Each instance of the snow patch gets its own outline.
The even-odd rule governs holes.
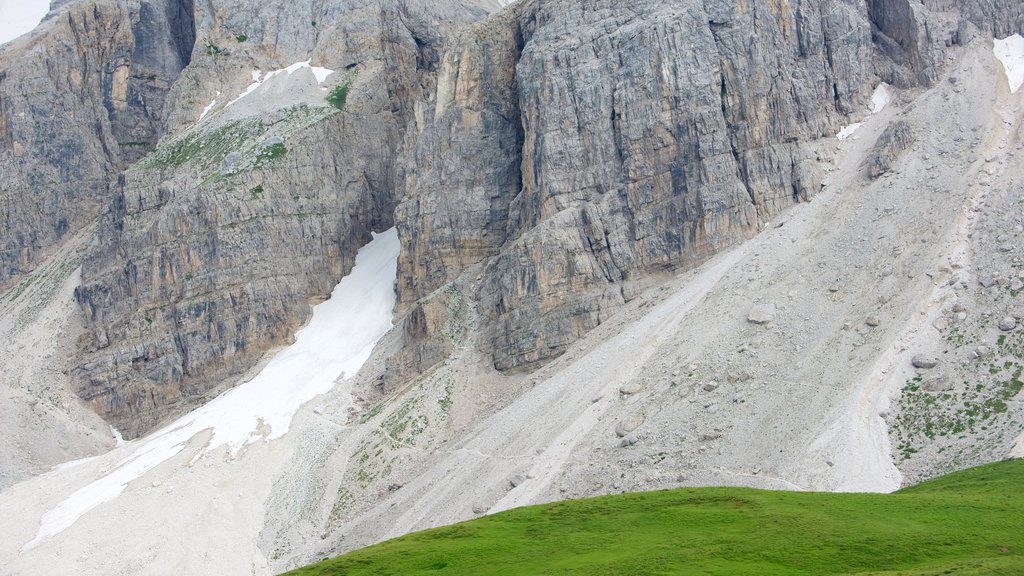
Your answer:
[[[887,83],[882,82],[878,85],[873,93],[871,101],[871,106],[870,110],[872,114],[875,114],[882,111],[892,99],[890,88]]]
[[[283,74],[290,76],[295,72],[304,69],[310,70],[314,76],[318,85],[323,83],[335,71],[327,68],[311,66],[309,60],[296,63],[284,68],[268,72],[265,76],[258,70],[252,71],[252,83],[236,98],[225,105],[226,108],[244,98],[259,88],[268,81],[276,76]]]
[[[871,104],[869,110],[869,116],[880,112],[891,102],[892,96],[889,84],[883,82],[876,87],[871,98]],[[864,122],[858,122],[843,127],[836,136],[838,140],[843,141],[851,137]]]
[[[126,443],[122,435],[117,429],[110,425],[110,430],[115,440],[115,446],[118,447],[123,445]]]
[[[49,11],[49,0],[0,0],[0,44],[6,43],[19,37],[31,31],[36,28]]]
[[[837,139],[841,141],[848,139],[863,123],[859,122],[858,123],[854,123],[847,126],[844,126],[836,136]]]
[[[200,116],[199,121],[206,117],[213,108],[217,103],[217,100],[222,92],[217,91],[216,97],[210,104],[205,107]]]
[[[996,57],[1003,65],[1011,93],[1015,93],[1024,83],[1024,38],[1019,34],[1014,34],[1006,38],[994,40],[994,53]]]
[[[277,354],[256,377],[220,396],[144,439],[128,444],[136,449],[104,476],[80,489],[42,516],[37,535],[21,549],[28,550],[69,527],[90,510],[117,497],[129,483],[180,453],[194,436],[206,430],[212,431],[212,437],[200,454],[226,446],[234,457],[242,447],[263,438],[266,442],[280,437],[288,432],[293,416],[303,404],[333,388],[337,380],[355,375],[370,355],[376,343],[391,327],[392,312],[396,299],[394,288],[399,244],[396,229],[379,234],[358,252],[354,269],[335,287],[330,299],[316,306],[309,324],[296,334],[295,343]]]

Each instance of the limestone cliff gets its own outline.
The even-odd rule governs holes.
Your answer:
[[[396,217],[404,247],[400,263],[400,298],[407,306],[453,279],[470,264],[485,263],[476,296],[490,325],[489,348],[498,369],[528,368],[552,358],[634,296],[644,281],[659,273],[689,267],[752,235],[779,211],[814,194],[821,182],[816,155],[806,146],[863,114],[868,94],[880,80],[908,86],[933,81],[942,62],[942,49],[977,27],[1004,33],[1021,28],[1020,6],[968,3],[961,14],[953,4],[922,6],[902,0],[701,2],[527,1],[460,34],[443,56],[435,98],[419,107],[415,138],[404,162],[403,199]]]
[[[190,60],[195,37],[192,0],[138,0],[130,2],[75,2],[54,10],[35,32],[0,47],[0,197],[3,225],[0,229],[0,289],[28,270],[65,238],[98,216],[117,173],[151,149],[160,135],[166,92]]]
[[[89,323],[75,375],[80,395],[131,437],[214,392],[292,334],[308,315],[308,302],[327,296],[372,230],[397,225],[401,240],[398,312],[405,338],[388,371],[394,381],[428,369],[451,350],[438,336],[468,303],[479,313],[484,331],[480,344],[500,370],[529,369],[553,358],[632,299],[647,282],[704,260],[754,234],[780,211],[815,194],[821,183],[816,142],[861,116],[878,81],[907,86],[932,83],[944,62],[943,48],[975,34],[1022,31],[1022,7],[1012,0],[897,0],[703,1],[522,0],[485,18],[502,0],[423,0],[279,1],[81,0],[60,5],[36,33],[0,48],[0,143],[3,216],[0,287],[25,271],[67,234],[102,216],[76,295]],[[467,270],[472,272],[470,293],[443,289]]]
[[[285,344],[309,315],[309,302],[325,297],[352,265],[357,251],[372,231],[392,227],[394,206],[393,161],[414,103],[430,88],[446,26],[466,18],[480,18],[485,12],[452,4],[389,1],[353,2],[332,6],[252,3],[248,12],[226,2],[198,11],[197,56],[171,91],[174,103],[167,114],[168,136],[153,153],[130,167],[111,189],[111,201],[99,227],[99,242],[86,262],[78,295],[90,328],[78,374],[79,393],[128,436],[139,435],[167,417],[204,400],[228,378],[247,370],[265,350]],[[303,60],[336,71],[321,83],[308,68],[270,73]],[[264,84],[254,93],[253,69]],[[328,101],[339,89],[347,95]]]
[[[492,347],[496,366],[503,369],[532,365],[554,356],[630,298],[647,275],[692,265],[749,236],[779,210],[814,193],[820,181],[803,143],[836,132],[845,115],[858,109],[872,84],[870,27],[864,6],[839,2],[818,5],[636,2],[626,7],[613,2],[527,2],[461,35],[444,57],[434,107],[426,109],[404,183],[406,196],[397,217],[403,242],[400,289],[404,301],[413,301],[445,283],[468,264],[491,256],[477,296],[493,322]]]

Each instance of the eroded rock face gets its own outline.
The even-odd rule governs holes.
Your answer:
[[[205,400],[225,379],[249,369],[263,351],[286,343],[309,315],[309,302],[323,298],[352,267],[357,250],[377,231],[393,226],[395,155],[416,101],[427,97],[448,25],[485,14],[458,4],[366,1],[326,6],[315,21],[295,5],[253,3],[249,12],[234,5],[213,3],[213,12],[201,14],[195,59],[171,91],[175,102],[167,117],[170,136],[150,155],[131,166],[118,181],[98,232],[99,243],[83,266],[83,285],[76,294],[88,320],[89,334],[83,339],[84,359],[77,372],[80,394],[129,438],[140,434],[169,417]],[[269,89],[223,108],[246,88],[253,69],[265,72],[314,58],[313,64],[339,71],[321,89],[308,70]],[[325,101],[328,88],[348,84],[348,97],[341,110]],[[212,117],[196,123],[202,109],[212,100]]]
[[[428,294],[469,264],[491,256],[477,294],[494,331],[490,343],[497,368],[529,367],[552,357],[631,297],[647,276],[696,264],[755,233],[761,224],[787,206],[813,195],[821,183],[812,158],[801,143],[835,132],[844,114],[858,108],[870,83],[871,34],[865,7],[838,2],[801,5],[634,2],[627,7],[618,2],[592,0],[585,2],[526,2],[460,36],[446,52],[433,109],[424,114],[407,176],[405,197],[397,216],[404,248],[400,269],[402,300],[409,302]]]
[[[914,142],[914,136],[908,124],[904,121],[898,120],[889,125],[879,137],[866,161],[866,170],[869,177],[874,179],[889,171],[895,163]]]
[[[325,296],[347,269],[370,230],[397,225],[402,242],[398,287],[407,347],[395,355],[394,377],[426,369],[451,351],[464,296],[486,333],[482,345],[500,370],[531,368],[556,356],[660,275],[692,266],[749,237],[781,210],[814,194],[821,184],[818,162],[808,143],[834,133],[862,110],[876,81],[928,83],[942,62],[941,48],[981,29],[1002,34],[1021,28],[1021,6],[1002,0],[910,3],[905,0],[697,1],[523,0],[482,21],[493,1],[361,0],[341,3],[139,0],[127,3],[68,3],[35,35],[0,52],[0,177],[5,178],[0,286],[32,265],[39,253],[104,212],[77,297],[90,322],[79,371],[80,393],[130,438],[205,397],[225,378],[250,368],[261,352],[284,343],[308,315],[308,302]],[[339,71],[323,88],[350,85],[344,111],[326,105],[314,84],[298,96],[285,89],[257,107],[224,109],[259,74],[305,61]],[[437,292],[470,268],[472,293]],[[438,345],[438,331],[453,332]]]
[[[120,169],[152,149],[161,132],[160,126],[167,90],[190,60],[195,35],[192,0],[149,0],[145,1],[72,3],[53,12],[35,33],[0,47],[0,182],[0,210],[4,220],[0,232],[0,288],[33,267],[55,244],[97,218]]]
[[[1006,32],[1020,27],[1020,6],[973,2],[962,10],[940,3],[924,6],[902,0],[779,2],[694,2],[526,1],[458,36],[445,52],[435,100],[421,106],[414,142],[405,158],[404,198],[396,217],[404,247],[400,267],[400,299],[407,306],[442,286],[470,264],[486,262],[477,296],[491,332],[489,346],[498,369],[529,368],[555,356],[635,294],[645,279],[666,271],[693,266],[748,237],[783,208],[808,198],[820,187],[821,175],[807,143],[835,133],[848,114],[859,114],[878,79],[901,85],[928,83],[937,76],[944,48],[977,28]]]

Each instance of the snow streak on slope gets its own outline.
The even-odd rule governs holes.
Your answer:
[[[117,497],[129,483],[179,453],[193,436],[205,430],[212,430],[213,434],[206,451],[226,446],[234,453],[260,438],[270,441],[287,433],[293,416],[304,403],[332,388],[337,379],[354,376],[368,358],[375,344],[390,329],[395,297],[394,286],[399,245],[396,229],[379,234],[359,252],[353,271],[339,283],[329,300],[315,307],[310,323],[296,334],[296,343],[277,354],[254,379],[231,390],[139,442],[136,450],[109,473],[77,491],[43,516],[36,537],[22,548],[29,549],[72,525],[84,514],[101,504]]]
[[[994,52],[997,58],[1003,65],[1008,81],[1011,93],[1015,93],[1024,83],[1024,37],[1018,34],[1014,34],[1002,40],[994,39]]]
[[[309,60],[296,63],[285,68],[268,72],[265,76],[258,70],[252,71],[252,78],[253,82],[236,98],[225,105],[225,108],[229,107],[254,92],[273,78],[283,74],[287,77],[302,69],[307,69],[311,71],[318,84],[322,84],[334,71],[326,68],[311,66]]]
[[[869,116],[880,112],[888,105],[891,100],[891,94],[889,85],[883,82],[878,85],[872,94],[871,103],[869,110]],[[841,141],[847,140],[862,126],[863,122],[858,122],[842,127],[839,133],[837,133],[836,138]]]
[[[0,44],[8,42],[31,31],[39,24],[49,11],[49,2],[45,0],[0,0]]]

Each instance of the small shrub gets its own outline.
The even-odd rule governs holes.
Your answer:
[[[206,42],[206,50],[208,55],[213,56],[227,55],[231,52],[225,49],[220,47],[208,40]]]
[[[242,33],[237,33],[236,35],[235,33],[235,38],[238,43],[242,43],[244,42],[248,39],[247,35],[246,35]]]
[[[287,151],[287,149],[283,143],[278,142],[266,147],[259,153],[258,160],[261,161],[272,160],[282,157]]]
[[[346,102],[350,86],[350,82],[345,83],[337,86],[330,91],[325,100],[332,106],[339,110],[343,110]]]

